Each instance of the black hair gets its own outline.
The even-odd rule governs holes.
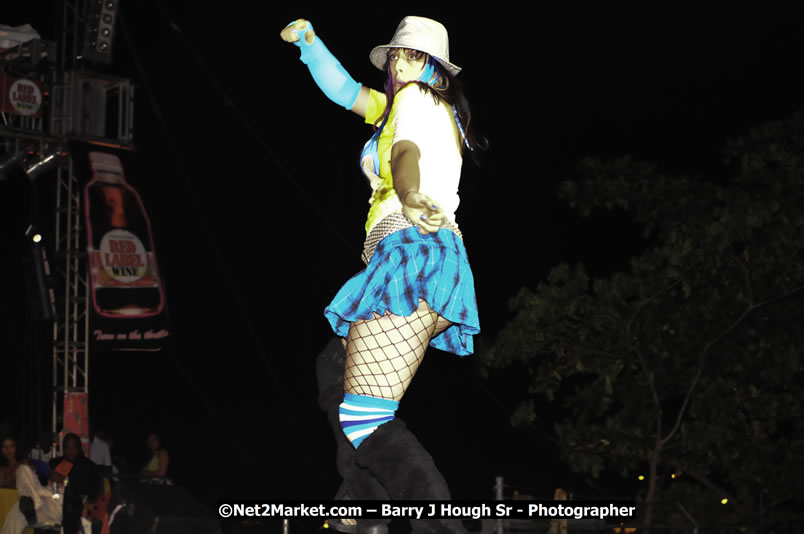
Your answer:
[[[454,76],[437,60],[425,53],[426,63],[432,66],[436,75],[436,81],[432,85],[418,81],[408,83],[416,83],[422,91],[431,95],[437,104],[442,101],[451,106],[455,106],[467,142],[472,151],[472,158],[475,163],[480,164],[476,152],[488,149],[488,141],[485,137],[475,134],[473,127],[471,110],[463,90],[463,84]],[[390,111],[395,94],[390,69],[390,61],[386,60],[385,69],[386,75],[385,92],[387,100],[386,109],[374,126],[383,125]]]
[[[148,437],[149,439],[151,435],[152,436],[155,436],[159,444],[159,449],[164,449],[164,442],[162,434],[160,432],[152,431],[147,434],[146,442]]]
[[[20,445],[19,440],[15,437],[11,435],[7,435],[0,439],[0,447],[4,441],[9,440],[13,441],[15,445],[16,449],[15,458],[20,461],[24,456],[23,449]],[[6,466],[8,463],[5,457],[0,454],[0,466]]]
[[[69,439],[76,442],[79,449],[81,455],[83,455],[83,447],[81,439],[77,434],[73,433],[69,433],[64,436],[62,443],[62,451],[63,451]]]

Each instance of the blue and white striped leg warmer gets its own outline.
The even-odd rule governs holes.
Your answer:
[[[378,427],[382,424],[392,420],[399,405],[398,401],[368,396],[351,394],[346,393],[344,397],[344,401],[339,407],[339,415],[340,423],[344,433],[355,448]]]

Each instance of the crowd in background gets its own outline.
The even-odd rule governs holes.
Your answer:
[[[78,434],[60,433],[55,443],[50,434],[42,434],[30,448],[24,447],[13,435],[0,438],[0,524],[3,534],[21,534],[28,527],[62,524],[66,533],[76,533],[88,529],[92,522],[101,522],[108,533],[109,514],[107,509],[113,485],[121,478],[136,478],[145,483],[171,484],[168,474],[169,456],[158,434],[150,433],[146,440],[148,459],[138,471],[131,470],[126,459],[114,454],[114,441],[100,428],[93,432],[92,441],[84,444]]]

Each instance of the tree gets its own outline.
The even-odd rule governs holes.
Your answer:
[[[584,216],[604,210],[627,209],[654,244],[630,260],[630,270],[604,278],[589,278],[583,265],[558,264],[534,290],[523,288],[510,304],[516,315],[483,358],[491,368],[523,364],[533,378],[511,420],[518,425],[532,425],[539,415],[535,407],[542,397],[563,414],[552,428],[560,453],[573,470],[599,476],[605,469],[631,479],[637,469],[646,469],[647,483],[635,491],[646,526],[659,519],[675,521],[673,500],[699,518],[715,518],[712,503],[728,498],[728,505],[717,508],[718,518],[760,524],[789,517],[795,497],[804,495],[804,425],[802,421],[802,373],[800,366],[804,337],[800,323],[804,304],[804,112],[787,121],[769,124],[727,144],[726,181],[662,174],[652,165],[625,157],[608,162],[586,158],[580,167],[581,180],[563,183],[559,194]]]

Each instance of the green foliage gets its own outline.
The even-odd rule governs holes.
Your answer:
[[[558,194],[585,217],[601,210],[626,209],[657,245],[630,259],[630,270],[604,279],[590,277],[582,265],[559,264],[535,290],[524,288],[509,302],[516,314],[485,356],[490,368],[518,364],[530,368],[532,379],[511,422],[528,425],[536,419],[535,409],[545,399],[567,414],[554,427],[563,457],[572,469],[596,476],[605,471],[629,476],[655,459],[661,469],[683,469],[687,509],[706,515],[712,494],[730,494],[736,500],[726,513],[743,520],[782,518],[794,497],[804,495],[804,437],[802,419],[802,330],[799,324],[804,298],[804,208],[804,114],[787,121],[768,125],[728,144],[729,183],[719,183],[700,177],[664,175],[651,165],[625,157],[607,162],[587,158],[580,167],[581,180],[563,183]],[[682,492],[657,473],[652,503],[682,500]]]

